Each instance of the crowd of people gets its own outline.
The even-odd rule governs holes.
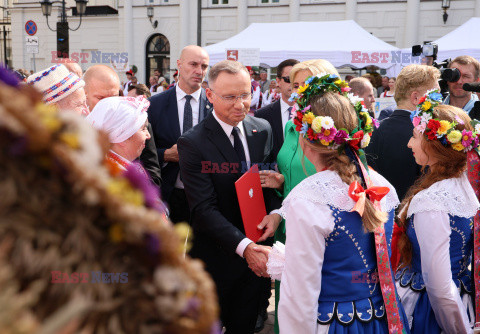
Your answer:
[[[458,56],[448,66],[460,70],[460,80],[448,83],[446,98],[439,88],[440,71],[431,65],[408,65],[395,77],[382,77],[377,73],[342,78],[335,67],[324,59],[305,60],[286,59],[277,65],[275,80],[268,80],[268,73],[226,59],[211,66],[208,53],[202,47],[191,45],[182,49],[171,85],[157,70],[145,86],[128,70],[126,83],[121,83],[117,72],[105,65],[94,65],[83,73],[77,64],[58,64],[27,77],[26,84],[16,83],[8,73],[0,77],[0,113],[13,119],[0,124],[0,141],[6,161],[1,166],[0,193],[7,192],[16,198],[0,205],[0,216],[13,217],[4,231],[11,236],[0,238],[0,261],[3,253],[18,254],[9,269],[16,273],[26,270],[25,257],[48,253],[50,242],[58,247],[58,269],[54,261],[42,262],[43,273],[59,269],[69,273],[90,269],[129,273],[130,294],[125,288],[88,291],[89,301],[111,303],[103,311],[88,304],[74,315],[73,329],[111,332],[112,327],[127,333],[182,332],[244,334],[262,331],[271,292],[271,280],[275,281],[275,333],[472,333],[480,311],[480,202],[480,121],[469,115],[479,97],[462,89],[464,83],[480,82],[480,62],[469,56]],[[258,225],[263,234],[257,241],[247,238],[234,183],[253,165],[261,166],[259,174],[267,214]],[[58,216],[44,211],[46,226],[56,232],[54,236],[19,234],[22,224],[33,228],[45,219],[28,205],[41,203],[37,197],[48,197],[48,207],[64,216],[66,209],[79,216],[65,226]],[[58,309],[32,302],[23,306],[37,327]],[[71,252],[85,246],[72,239],[72,229],[93,247],[72,260],[62,259],[61,250]],[[31,190],[18,169],[32,159],[39,160],[28,168],[33,177],[46,180]],[[393,99],[396,105],[376,113],[374,103],[378,98]],[[47,305],[60,293],[53,287],[42,287]],[[22,273],[22,285],[33,283],[42,272]],[[180,257],[187,252],[193,259],[200,259],[214,284],[194,262]],[[42,245],[40,253],[12,242],[12,236],[30,245]],[[178,239],[171,231],[184,222],[190,227]],[[64,305],[82,290],[62,291]],[[8,94],[26,96],[24,105],[17,107]],[[8,188],[9,177],[26,186],[15,191]],[[72,151],[85,151],[83,159],[58,145],[67,143]],[[46,130],[36,127],[34,117],[41,117]],[[30,200],[18,206],[22,193],[29,193]],[[216,324],[217,308],[213,288],[218,298],[220,323]],[[80,139],[73,129],[88,128]],[[93,138],[94,129],[100,130],[99,140]],[[76,223],[89,231],[78,233]],[[28,117],[22,115],[23,109],[32,110]],[[20,132],[27,139],[16,143]],[[77,170],[70,176],[66,167]],[[44,157],[58,157],[53,163]],[[104,181],[117,177],[117,183]]]

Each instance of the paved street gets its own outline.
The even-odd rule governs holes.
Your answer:
[[[275,299],[275,291],[276,290],[272,289],[272,295],[269,301],[269,306],[267,310],[268,312],[268,318],[266,322],[265,323],[265,328],[260,332],[258,333],[263,334],[273,334],[274,332],[274,319]]]

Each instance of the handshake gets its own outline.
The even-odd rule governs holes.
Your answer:
[[[245,249],[243,255],[247,262],[249,267],[257,276],[262,277],[269,277],[269,274],[267,272],[267,265],[268,257],[272,248],[268,246],[259,245],[252,242]],[[281,217],[278,213],[274,213],[264,217],[263,221],[256,227],[260,230],[266,229],[263,234],[258,241],[260,242],[265,240],[269,237],[273,236],[281,221]]]

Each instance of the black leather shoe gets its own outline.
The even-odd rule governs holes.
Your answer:
[[[262,314],[259,314],[257,317],[257,319],[255,327],[254,332],[257,333],[263,330],[265,326],[265,322],[264,318]]]

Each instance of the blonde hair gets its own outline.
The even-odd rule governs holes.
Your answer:
[[[296,75],[301,71],[306,70],[311,71],[312,75],[316,75],[322,73],[335,74],[339,76],[338,72],[335,68],[329,61],[322,59],[315,59],[301,62],[293,66],[292,70],[290,72],[290,81],[293,83]]]
[[[429,167],[426,173],[410,188],[400,206],[399,213],[400,225],[406,229],[408,224],[407,215],[409,206],[414,196],[420,191],[428,188],[436,182],[446,179],[460,177],[466,168],[467,158],[466,153],[457,151],[450,146],[446,147],[438,140],[428,141],[422,135],[422,150],[430,157],[434,157],[437,162]],[[473,130],[470,124],[471,119],[463,110],[453,106],[447,105],[439,105],[434,109],[433,118],[452,122],[459,118],[465,123],[456,125],[456,130]],[[401,256],[402,267],[408,266],[411,262],[412,256],[412,246],[410,241],[404,232],[399,239],[399,248]]]
[[[316,116],[330,116],[334,121],[336,128],[345,128],[350,132],[358,126],[358,119],[355,111],[352,105],[348,99],[338,94],[328,92],[324,94],[314,97],[310,100],[311,110]],[[347,155],[341,154],[336,150],[329,149],[320,144],[313,144],[303,139],[306,145],[310,147],[320,155],[327,168],[330,170],[336,171],[344,183],[350,184],[354,181],[361,181],[355,166]],[[365,229],[371,232],[386,221],[387,217],[386,213],[375,210],[371,201],[367,200],[365,203],[365,208],[362,220]]]
[[[440,71],[432,66],[420,65],[413,64],[403,68],[398,76],[396,81],[394,98],[398,106],[402,101],[403,101],[409,98],[409,96],[413,91],[420,90],[425,90],[429,87],[433,87],[436,82],[440,76]]]

